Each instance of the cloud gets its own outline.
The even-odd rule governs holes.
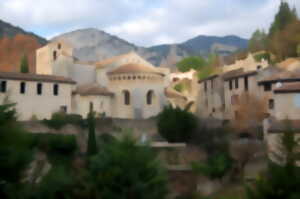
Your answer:
[[[1,0],[0,14],[0,18],[11,23],[48,38],[61,33],[81,28],[95,27],[116,35],[138,45],[148,46],[165,43],[181,42],[201,34],[213,35],[224,36],[222,35],[235,34],[247,38],[258,28],[268,29],[270,24],[273,20],[278,8],[280,1],[274,0],[252,0],[250,1],[240,0],[147,0],[46,0]],[[300,0],[288,0],[291,5],[295,5],[300,12]]]

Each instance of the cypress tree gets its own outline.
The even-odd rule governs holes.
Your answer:
[[[20,72],[22,73],[29,73],[29,69],[27,56],[25,55],[24,54],[21,60],[20,68]]]
[[[95,155],[98,151],[96,140],[95,131],[95,113],[92,111],[90,111],[88,115],[87,121],[88,123],[88,128],[89,132],[88,137],[88,145],[87,152],[88,156]]]

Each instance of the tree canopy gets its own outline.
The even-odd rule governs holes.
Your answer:
[[[177,63],[177,67],[179,71],[184,72],[186,72],[190,70],[191,69],[197,70],[198,71],[204,67],[207,66],[207,61],[203,58],[199,56],[190,56],[192,57],[187,57],[183,59],[179,62]]]

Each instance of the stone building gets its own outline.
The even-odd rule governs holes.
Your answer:
[[[0,103],[16,103],[16,108],[18,112],[18,120],[28,120],[32,118],[42,119],[46,118],[49,119],[54,112],[62,111],[68,113],[72,113],[71,106],[71,97],[72,91],[75,86],[76,82],[75,82],[69,78],[59,76],[41,75],[32,74],[16,73],[8,73],[2,72],[0,75]]]
[[[71,45],[62,41],[54,41],[42,48],[37,50],[37,72],[41,74],[53,75],[57,75],[72,79],[78,84],[72,92],[72,97],[71,112],[86,117],[89,111],[92,110],[98,114],[104,116],[116,118],[137,119],[142,119],[155,116],[161,111],[168,101],[165,93],[165,89],[169,84],[169,70],[162,68],[158,69],[135,53],[132,52],[97,62],[83,62],[74,57]]]

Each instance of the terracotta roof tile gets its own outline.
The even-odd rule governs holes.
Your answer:
[[[106,88],[98,86],[100,85],[94,84],[89,84],[87,85],[78,86],[77,89],[72,93],[74,94],[78,94],[82,96],[101,95],[104,96],[112,96],[115,94],[111,92]]]
[[[132,64],[127,64],[123,65],[108,73],[109,74],[129,73],[153,73],[157,74],[164,75],[163,73],[158,70],[157,71],[155,67],[145,66],[147,65],[136,64],[130,63]]]
[[[70,78],[69,78],[61,76],[47,75],[34,74],[28,73],[23,73],[5,72],[0,72],[0,79],[20,80],[28,81],[32,81],[49,82],[53,82],[64,83],[75,84],[77,83]]]

